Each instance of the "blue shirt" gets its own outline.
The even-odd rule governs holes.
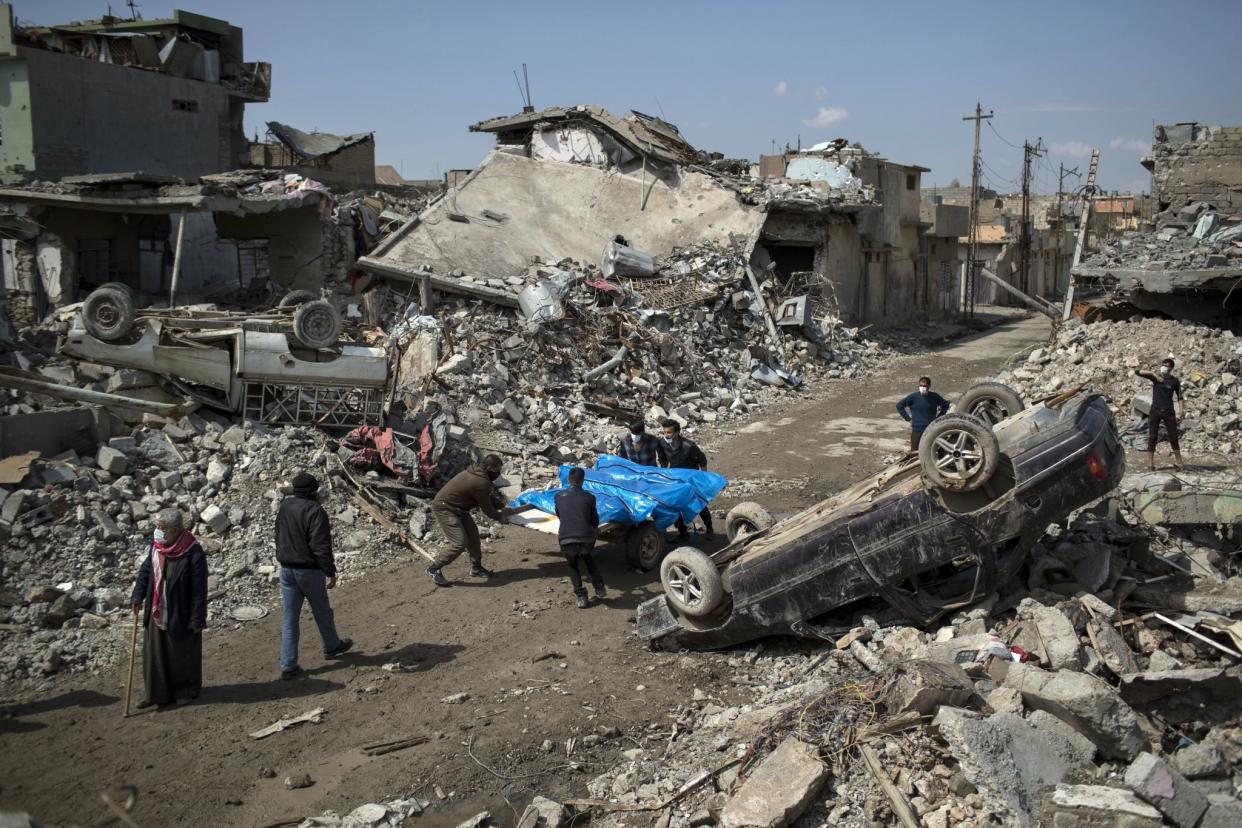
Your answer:
[[[938,393],[929,391],[926,395],[916,391],[910,394],[897,403],[896,409],[903,419],[911,422],[913,430],[919,431],[923,430],[936,418],[948,412],[951,405]]]

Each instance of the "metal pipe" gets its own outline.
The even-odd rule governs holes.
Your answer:
[[[610,359],[598,366],[583,373],[583,381],[588,382],[617,367],[621,364],[628,352],[628,348],[623,345],[618,350]]]
[[[193,404],[180,404],[162,403],[80,388],[76,388],[38,380],[5,372],[0,372],[0,387],[8,387],[80,402],[113,407],[125,407],[167,416],[178,417],[197,406]]]
[[[180,215],[174,256],[173,269],[171,279],[169,299],[169,308],[176,307],[176,294],[179,276],[182,254],[184,233],[186,221],[186,210],[183,208]]]
[[[985,268],[981,268],[980,273],[986,278],[1013,295],[1021,301],[1038,311],[1055,319],[1057,315],[1039,302],[1001,279]]]

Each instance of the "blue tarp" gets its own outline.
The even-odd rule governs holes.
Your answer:
[[[650,519],[661,532],[668,528],[680,517],[689,523],[727,486],[727,480],[722,476],[711,472],[685,469],[667,469],[640,465],[612,455],[600,455],[593,469],[587,469],[584,488],[595,494],[601,523],[637,524]],[[560,487],[525,491],[512,501],[511,506],[531,505],[550,514],[555,514],[555,494],[568,486],[568,474],[572,466],[564,465],[559,468]]]

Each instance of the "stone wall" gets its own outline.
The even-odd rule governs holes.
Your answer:
[[[1224,213],[1242,214],[1242,127],[1227,127],[1193,124],[1157,125],[1152,153],[1155,196],[1160,209],[1176,209],[1196,201],[1207,201]]]

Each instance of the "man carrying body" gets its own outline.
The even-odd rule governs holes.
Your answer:
[[[950,410],[950,404],[940,394],[930,391],[931,381],[928,376],[919,377],[918,391],[910,394],[897,403],[896,409],[903,419],[911,423],[910,452],[918,451],[920,440],[924,431],[932,421]]]
[[[1184,465],[1180,452],[1178,422],[1185,417],[1184,402],[1180,380],[1173,375],[1174,359],[1166,358],[1161,362],[1158,373],[1136,369],[1135,374],[1151,381],[1153,385],[1151,406],[1148,418],[1148,446],[1147,451],[1149,468],[1155,470],[1154,453],[1158,437],[1160,423],[1164,424],[1172,451],[1177,471],[1183,471]],[[1175,416],[1174,409],[1174,397],[1176,397],[1177,411]]]
[[[468,552],[471,562],[471,576],[489,578],[495,573],[483,567],[481,545],[478,529],[469,512],[476,507],[489,517],[501,523],[506,523],[511,510],[499,507],[496,501],[493,482],[500,477],[503,464],[499,455],[488,454],[480,464],[473,465],[456,475],[433,498],[432,510],[448,544],[437,556],[427,572],[436,586],[442,587],[450,585],[442,573],[442,568],[453,561],[464,552]]]
[[[662,423],[664,437],[665,467],[672,468],[704,470],[707,466],[707,458],[701,449],[692,441],[681,436],[681,426],[676,420],[666,419]],[[699,514],[705,525],[705,539],[709,539],[713,534],[713,522],[710,507],[705,507]],[[684,542],[688,537],[688,528],[684,520],[679,517],[676,524],[679,534],[678,540]]]
[[[660,440],[653,436],[645,433],[645,424],[641,421],[636,421],[629,427],[629,434],[622,437],[618,448],[617,455],[634,463],[647,466],[656,466],[665,465],[667,460],[666,452]]]
[[[336,657],[352,648],[352,639],[338,637],[327,591],[336,587],[336,573],[329,520],[317,497],[319,482],[314,476],[302,471],[291,480],[293,494],[281,502],[275,522],[276,558],[280,565],[279,579],[283,606],[283,619],[281,643],[281,679],[294,679],[303,672],[298,664],[299,624],[303,601],[308,602],[322,640],[325,657]]]
[[[570,570],[570,576],[578,608],[588,607],[587,591],[583,585],[578,565],[580,560],[585,563],[597,598],[605,597],[606,589],[592,553],[597,536],[599,521],[595,495],[583,489],[585,470],[577,466],[568,473],[569,488],[555,495],[555,511],[559,521],[558,540]]]

